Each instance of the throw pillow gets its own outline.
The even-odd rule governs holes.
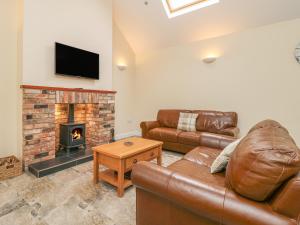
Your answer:
[[[178,130],[194,132],[196,131],[196,120],[198,116],[198,114],[188,113],[180,113],[180,115],[177,128]]]
[[[217,158],[216,158],[211,166],[211,172],[212,174],[217,173],[223,171],[226,167],[228,163],[231,156],[238,145],[240,143],[241,139],[239,139],[235,141],[226,146],[224,149]]]

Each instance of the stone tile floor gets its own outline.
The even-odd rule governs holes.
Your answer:
[[[15,178],[0,182],[0,225],[135,225],[135,188],[131,187],[127,189],[123,198],[116,197],[116,190],[108,184],[102,183],[94,185],[92,181],[92,162],[89,162],[39,179],[27,172],[20,176]],[[180,154],[166,151],[163,152],[163,166],[166,166],[183,157]]]

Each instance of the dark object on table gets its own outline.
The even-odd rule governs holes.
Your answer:
[[[128,141],[123,143],[125,144],[123,145],[128,146],[132,146],[134,143],[130,141]]]

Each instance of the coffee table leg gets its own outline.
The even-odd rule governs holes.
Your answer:
[[[161,147],[158,154],[157,161],[157,163],[160,167],[162,164],[162,147]]]
[[[99,155],[95,150],[94,153],[94,157],[93,161],[94,165],[94,174],[93,172],[94,176],[94,184],[97,184],[98,183],[99,175],[99,161],[98,159]]]
[[[118,192],[118,197],[123,197],[124,193],[124,175],[125,171],[124,166],[124,160],[120,160],[119,164],[118,177],[118,185],[117,189],[118,187],[117,194]]]

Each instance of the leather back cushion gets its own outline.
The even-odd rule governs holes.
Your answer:
[[[205,131],[214,133],[218,133],[218,131],[228,128],[237,126],[237,122],[238,118],[237,113],[233,112],[228,112],[210,111],[200,110],[196,110],[192,112],[194,113],[198,113],[199,115],[196,124],[196,129],[199,131]]]
[[[160,126],[164,127],[173,128],[177,128],[180,114],[180,112],[192,112],[188,110],[159,110],[157,117],[157,121],[159,122]]]
[[[285,130],[277,126],[268,126],[266,127],[252,130],[238,145],[231,158],[228,165],[226,175],[227,184],[236,192],[245,197],[258,201],[263,201],[270,197],[275,190],[284,182],[300,171],[300,152],[290,135]]]
[[[275,127],[285,130],[288,134],[288,130],[284,127],[278,122],[273,120],[268,119],[263,121],[262,121],[257,124],[251,128],[249,132],[247,133],[250,133],[255,130],[263,128],[271,127]]]

